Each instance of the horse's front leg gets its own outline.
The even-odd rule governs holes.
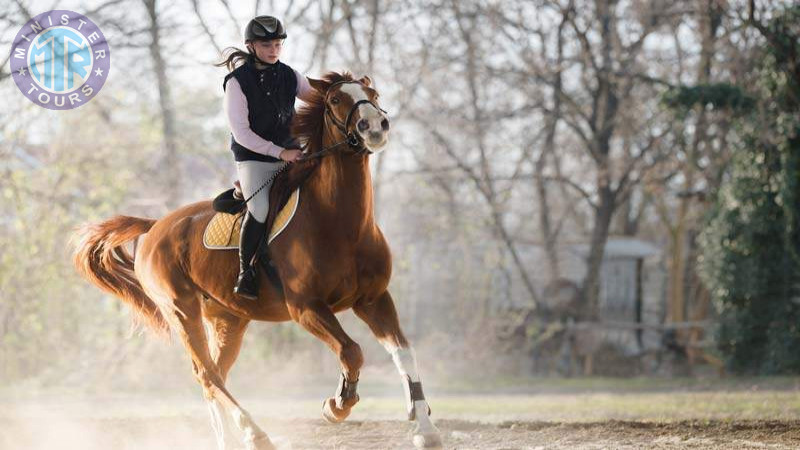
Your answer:
[[[356,391],[360,368],[363,364],[363,356],[360,346],[348,336],[327,304],[320,300],[305,298],[288,298],[287,303],[292,319],[326,344],[337,355],[342,369],[335,397],[326,399],[323,404],[323,416],[327,421],[337,423],[342,421],[350,414],[352,407],[360,400]]]
[[[416,422],[412,440],[416,446],[421,448],[440,447],[441,443],[440,433],[429,417],[431,411],[423,392],[414,351],[402,333],[393,301],[387,290],[376,299],[365,299],[358,302],[352,307],[354,311],[369,327],[378,340],[390,353],[401,376],[406,398],[406,404],[409,420]]]

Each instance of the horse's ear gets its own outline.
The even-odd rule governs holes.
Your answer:
[[[325,93],[330,85],[331,84],[323,80],[308,78],[308,80],[310,84],[314,89],[323,94]]]
[[[368,76],[364,75],[359,81],[360,82],[365,85],[365,86],[370,87],[372,82],[370,78]]]

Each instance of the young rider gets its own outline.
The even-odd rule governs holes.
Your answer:
[[[229,48],[227,58],[217,65],[228,67],[231,71],[223,80],[224,98],[224,108],[232,134],[231,145],[244,198],[249,199],[240,234],[240,270],[234,291],[245,298],[256,299],[258,291],[256,269],[252,263],[262,239],[266,239],[266,222],[269,206],[269,185],[274,174],[287,163],[295,162],[301,154],[289,133],[289,126],[294,113],[295,98],[308,99],[313,90],[306,78],[287,65],[279,61],[283,43],[287,35],[281,22],[273,16],[258,16],[250,21],[245,30],[245,42],[248,52],[235,48]]]

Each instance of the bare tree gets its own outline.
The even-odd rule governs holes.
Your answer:
[[[155,76],[157,81],[164,147],[164,154],[163,158],[165,169],[163,173],[165,177],[165,204],[168,209],[172,209],[178,206],[180,193],[180,181],[177,150],[177,139],[175,125],[175,115],[169,80],[167,73],[167,66],[162,53],[161,42],[161,29],[157,7],[157,0],[142,0],[147,11],[149,20],[149,33],[150,37],[149,50]]]
[[[202,14],[200,9],[198,0],[191,0],[192,5],[194,12],[197,17],[201,27],[206,35],[207,35],[211,43],[219,55],[222,53],[222,49],[216,41],[216,39],[213,33],[209,28]]]
[[[563,122],[579,140],[593,168],[594,180],[590,189],[583,173],[580,179],[562,179],[587,201],[594,213],[587,259],[587,273],[582,289],[589,316],[596,317],[600,269],[615,210],[626,201],[632,190],[660,159],[659,153],[665,132],[657,117],[637,117],[642,110],[635,105],[641,101],[636,91],[646,86],[650,80],[643,73],[643,50],[645,41],[661,24],[675,13],[664,2],[652,1],[640,6],[646,13],[641,17],[626,15],[615,1],[598,0],[589,8],[578,8],[572,0],[565,3],[548,2],[566,21],[572,39],[578,43],[576,51],[565,56],[563,60],[572,62],[572,67],[557,67],[561,71],[572,70],[578,81],[565,85],[558,79],[551,76],[552,71],[531,55],[526,58],[526,66],[520,69],[520,74],[536,83],[544,83],[553,88],[560,100]],[[631,37],[620,30],[633,24],[639,25],[639,33]]]
[[[494,116],[494,110],[485,103],[487,78],[493,75],[484,68],[485,53],[481,41],[483,35],[474,31],[480,29],[477,5],[473,3],[449,1],[437,6],[439,14],[446,11],[449,17],[439,19],[448,21],[452,18],[453,29],[439,30],[438,38],[448,37],[453,45],[463,50],[459,57],[463,64],[459,85],[463,83],[464,101],[450,106],[446,100],[431,90],[437,90],[444,94],[454,87],[448,83],[455,81],[452,77],[442,81],[446,84],[427,86],[428,96],[424,100],[424,106],[415,108],[413,117],[431,138],[436,147],[445,154],[463,176],[470,182],[482,199],[492,229],[507,250],[524,286],[532,308],[536,308],[539,302],[539,293],[519,250],[519,246],[506,223],[508,216],[505,208],[512,189],[507,185],[516,183],[518,177],[512,176],[508,182],[497,176],[493,167],[495,158],[499,164],[508,161],[509,155],[490,143],[492,125],[507,116]],[[513,173],[518,173],[526,159],[523,152],[518,151],[512,159]],[[445,120],[460,133],[444,133],[442,126]],[[445,54],[438,57],[449,58],[453,56]],[[522,107],[522,111],[530,111],[529,107]],[[433,27],[441,26],[441,22],[437,22]]]

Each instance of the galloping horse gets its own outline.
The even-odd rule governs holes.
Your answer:
[[[271,197],[272,205],[286,197],[302,181],[302,196],[292,221],[268,246],[283,287],[262,281],[257,301],[242,299],[232,292],[238,269],[237,251],[210,251],[202,243],[204,229],[215,213],[209,200],[184,206],[157,220],[120,215],[98,224],[85,225],[77,234],[75,261],[78,271],[96,285],[122,299],[157,333],[177,332],[192,359],[194,375],[203,388],[220,450],[226,450],[232,439],[231,419],[242,433],[247,450],[273,449],[270,439],[225,387],[227,376],[238,355],[246,327],[251,320],[272,321],[294,321],[328,345],[337,356],[342,369],[335,397],[323,401],[323,417],[330,422],[343,422],[359,399],[356,389],[363,360],[361,348],[343,329],[334,314],[351,308],[392,356],[403,382],[409,419],[415,422],[413,441],[417,447],[440,447],[440,433],[429,418],[430,409],[423,395],[413,350],[401,330],[394,303],[387,289],[391,272],[391,253],[373,216],[373,193],[368,162],[370,154],[381,150],[387,142],[389,122],[377,105],[378,95],[367,76],[357,80],[349,74],[328,73],[321,80],[309,80],[316,91],[314,98],[297,112],[291,131],[306,147],[305,161],[293,164],[275,184]],[[138,249],[132,257],[124,246],[138,238]]]

